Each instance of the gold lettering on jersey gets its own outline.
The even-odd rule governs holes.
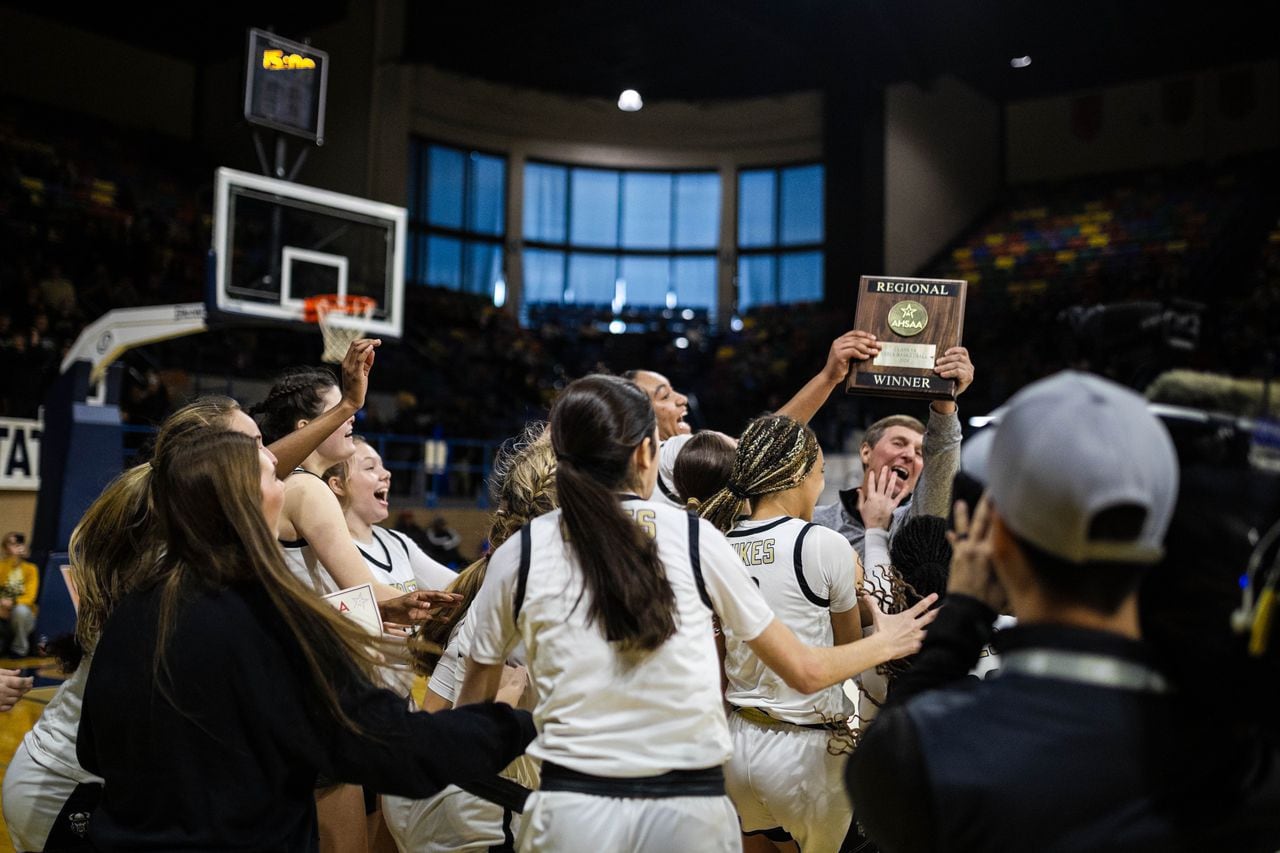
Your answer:
[[[731,544],[744,564],[750,566],[768,565],[773,563],[775,559],[775,539],[765,539]]]
[[[657,538],[656,513],[650,509],[624,509],[641,528],[648,537],[652,538]]]

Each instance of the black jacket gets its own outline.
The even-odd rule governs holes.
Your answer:
[[[334,722],[307,685],[302,651],[261,588],[245,586],[202,593],[184,603],[167,645],[166,665],[173,675],[168,691],[157,690],[153,665],[160,593],[154,591],[127,597],[112,614],[92,658],[78,740],[80,764],[105,778],[103,799],[90,820],[90,837],[97,850],[299,851],[318,848],[313,789],[319,775],[409,797],[427,797],[450,783],[491,776],[520,754],[535,733],[529,714],[501,705],[476,705],[434,714],[409,712],[404,699],[361,678],[354,670],[333,673],[345,710],[371,734],[358,735]]]
[[[1225,715],[1216,722],[1197,712],[1194,701],[1173,691],[1153,664],[1145,645],[1108,633],[1040,624],[1003,631],[994,640],[1003,665],[998,676],[981,682],[966,676],[991,633],[992,610],[972,598],[951,595],[930,631],[915,665],[900,681],[846,767],[855,816],[882,851],[1058,851],[1277,850],[1280,846],[1280,751],[1258,739],[1233,732]]]

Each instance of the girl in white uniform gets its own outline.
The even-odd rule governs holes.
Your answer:
[[[540,734],[527,752],[543,761],[541,789],[529,797],[517,843],[522,851],[603,851],[739,850],[737,816],[724,792],[723,765],[733,752],[720,695],[718,663],[711,623],[713,610],[728,635],[747,644],[792,686],[809,693],[834,684],[878,661],[915,651],[931,618],[920,609],[885,619],[877,639],[831,648],[808,647],[775,618],[729,544],[712,526],[681,510],[649,501],[657,474],[655,416],[647,396],[635,384],[617,377],[589,376],[569,384],[550,415],[560,509],[534,520],[494,553],[471,615],[476,630],[459,705],[495,696],[507,657],[521,640],[529,651],[529,670],[538,698],[534,717]]]
[[[338,499],[343,510],[348,532],[356,548],[364,559],[374,582],[389,585],[405,593],[420,589],[443,590],[457,578],[457,573],[428,556],[412,539],[397,531],[377,526],[389,516],[388,496],[392,475],[384,466],[381,456],[366,440],[355,436],[355,452],[349,459],[328,469],[322,477]]]
[[[858,598],[861,570],[853,550],[839,533],[811,523],[812,512],[824,485],[823,454],[811,429],[784,416],[766,416],[751,423],[742,435],[728,484],[704,504],[700,513],[722,530],[732,528],[726,536],[776,615],[804,642],[817,646],[851,643],[861,638]],[[847,718],[854,708],[839,684],[814,693],[795,689],[778,676],[740,639],[726,637],[727,701],[733,709],[729,721],[734,753],[726,771],[727,788],[739,814],[744,834],[750,835],[780,828],[790,834],[805,853],[833,853],[840,849],[853,816],[841,783],[845,757],[838,744],[847,743]],[[755,509],[748,519],[735,522],[747,498]]]
[[[352,457],[354,412],[308,454],[298,467],[285,478],[286,498],[278,532],[288,567],[293,574],[321,595],[369,582],[368,566],[348,535],[342,508],[322,477],[327,469]],[[344,399],[334,374],[324,368],[303,368],[288,370],[274,384],[264,400],[250,409],[261,427],[265,441],[275,442],[302,428]],[[447,604],[454,602],[452,595],[422,589],[407,594],[382,581],[372,586],[385,620],[404,623],[425,620],[432,602]],[[372,365],[373,353],[369,351],[367,365]]]

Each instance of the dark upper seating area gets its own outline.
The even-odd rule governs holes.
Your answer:
[[[188,146],[153,136],[128,132],[107,123],[11,101],[0,101],[0,290],[0,370],[6,378],[0,413],[32,417],[62,356],[83,325],[113,307],[200,300],[210,205],[202,189],[211,175]]]
[[[1256,375],[1264,339],[1263,315],[1247,308],[1280,284],[1275,263],[1260,247],[1269,245],[1280,204],[1276,186],[1278,160],[1274,154],[1211,165],[1200,164],[1162,171],[1102,176],[1012,189],[926,268],[924,275],[969,280],[971,287],[964,334],[983,372],[983,385],[974,392],[996,404],[1026,383],[1065,365],[1087,366],[1139,387],[1160,371],[1175,366]],[[1149,314],[1154,307],[1199,314],[1201,344],[1192,351],[1169,346],[1166,325]],[[1108,323],[1081,323],[1093,308],[1136,302],[1147,308],[1111,312]],[[1280,346],[1272,327],[1269,346]]]

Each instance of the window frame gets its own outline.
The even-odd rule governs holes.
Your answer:
[[[735,204],[733,234],[735,254],[734,280],[735,284],[734,302],[736,311],[743,312],[765,307],[805,304],[799,301],[783,302],[780,292],[780,273],[782,256],[817,252],[821,257],[824,271],[822,289],[825,296],[825,268],[827,237],[826,211],[827,173],[825,159],[805,159],[796,161],[763,165],[738,165],[735,171]],[[783,171],[818,166],[822,168],[823,204],[820,213],[822,225],[822,240],[815,242],[785,244],[781,243],[782,219]],[[740,224],[742,216],[742,175],[749,172],[770,172],[774,174],[772,224],[773,241],[769,246],[741,246]],[[740,280],[743,257],[772,257],[774,261],[773,290],[771,301],[757,301],[743,309]]]
[[[469,245],[478,242],[499,248],[504,279],[507,266],[506,249],[509,206],[512,186],[511,159],[508,152],[471,145],[461,144],[433,137],[410,134],[410,183],[407,231],[409,244],[406,248],[406,287],[433,287],[460,293],[473,293],[464,286],[468,279]],[[495,235],[468,230],[467,225],[471,208],[470,192],[473,170],[464,167],[462,186],[462,228],[430,224],[429,215],[429,152],[432,147],[440,147],[462,153],[465,163],[474,154],[501,159],[503,166],[503,179],[501,211],[501,233]],[[434,283],[419,276],[425,249],[420,250],[432,236],[454,239],[460,243],[460,285],[456,287]],[[426,199],[421,197],[427,188]],[[492,292],[482,295],[493,296]]]
[[[524,235],[523,209],[521,213],[521,251],[529,250],[560,252],[563,256],[561,301],[557,303],[542,302],[530,303],[522,296],[522,303],[541,306],[558,305],[565,308],[586,308],[600,303],[563,302],[563,294],[569,288],[571,259],[573,255],[590,255],[609,256],[615,258],[615,280],[620,277],[622,265],[625,257],[664,258],[673,264],[679,258],[710,258],[716,262],[717,279],[720,262],[720,233],[724,217],[724,190],[721,172],[717,167],[619,167],[596,164],[565,162],[531,156],[524,161],[524,168],[533,165],[565,169],[564,243],[530,238]],[[625,174],[653,174],[670,176],[671,180],[670,207],[670,248],[628,248],[623,245],[624,237],[625,188],[624,179]],[[615,228],[615,245],[611,247],[580,245],[572,242],[572,175],[574,170],[613,172],[617,180],[617,222]],[[716,239],[708,248],[675,248],[678,224],[678,194],[675,190],[676,177],[684,174],[713,175],[719,184],[716,223]],[[718,311],[714,282],[711,304],[693,309],[706,311],[713,318]],[[659,306],[634,306],[628,302],[628,311],[661,311]],[[522,170],[523,199],[528,200],[527,184]]]

